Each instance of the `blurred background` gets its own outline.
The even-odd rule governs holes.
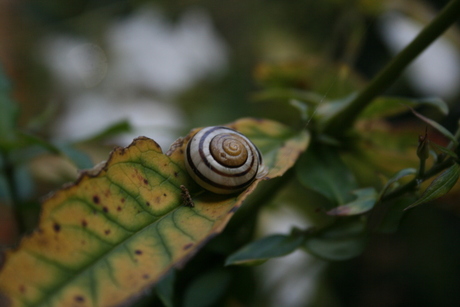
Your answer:
[[[263,90],[292,88],[315,92],[325,99],[339,98],[361,88],[432,19],[448,0],[339,0],[269,1],[79,0],[0,0],[0,63],[11,85],[11,96],[20,105],[19,125],[55,143],[73,143],[95,163],[105,160],[113,146],[126,146],[137,136],[144,135],[155,139],[166,152],[171,143],[194,127],[223,124],[248,115],[278,120],[297,129],[305,124],[296,108],[288,104],[286,98]],[[375,236],[363,256],[346,262],[328,263],[300,251],[257,267],[247,284],[228,286],[222,295],[227,306],[448,306],[460,303],[460,240],[459,208],[453,196],[443,199],[438,206],[425,206],[408,214],[401,228],[396,234]],[[445,99],[452,111],[441,123],[454,131],[460,114],[460,36],[458,26],[449,31],[426,51],[389,90],[388,94],[417,98],[434,96]],[[50,155],[39,155],[24,166],[21,182],[21,195],[28,227],[33,228],[38,218],[39,198],[78,176],[75,167],[65,159]],[[305,228],[309,222],[308,217],[299,216],[291,205],[275,201],[258,216],[257,232],[260,236],[272,233],[286,233],[294,226]],[[6,206],[0,208],[0,246],[10,246],[16,242],[18,234],[8,226],[12,218]],[[395,131],[406,130],[421,134],[420,129],[409,116],[400,116],[389,121]],[[101,131],[126,122],[130,128],[103,138],[95,138]],[[178,285],[178,295],[183,295],[192,282],[188,279]],[[155,298],[150,297],[138,304],[148,306]],[[440,114],[430,114],[438,121]]]

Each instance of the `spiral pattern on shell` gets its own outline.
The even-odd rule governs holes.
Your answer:
[[[188,142],[187,147],[185,161],[187,170],[194,180],[202,187],[212,192],[220,194],[228,194],[237,192],[243,190],[257,178],[263,177],[266,173],[262,163],[262,156],[256,146],[246,137],[240,133],[230,128],[217,126],[203,128]]]

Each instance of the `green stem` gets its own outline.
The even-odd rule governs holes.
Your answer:
[[[351,128],[354,122],[358,116],[372,101],[376,97],[386,90],[401,74],[406,67],[435,40],[454,23],[460,18],[460,0],[451,0],[429,25],[427,25],[411,43],[389,62],[359,95],[349,104],[342,110],[331,116],[325,124],[324,131],[329,134],[334,135],[340,135]]]
[[[436,164],[427,171],[421,176],[418,176],[410,181],[404,185],[387,194],[383,196],[381,200],[385,201],[396,198],[396,197],[401,196],[408,192],[412,191],[422,182],[453,165],[455,163],[454,159],[450,158],[440,163]]]

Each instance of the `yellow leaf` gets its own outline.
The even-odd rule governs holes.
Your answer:
[[[176,141],[165,155],[157,143],[146,137],[136,138],[128,148],[115,148],[106,164],[100,169],[83,172],[78,180],[58,191],[44,202],[38,229],[22,240],[18,248],[7,253],[5,262],[0,272],[0,306],[111,306],[123,304],[140,295],[154,284],[172,267],[183,265],[204,244],[223,229],[233,214],[258,184],[258,180],[240,194],[225,196],[204,192],[192,180],[186,171],[184,163],[184,150],[187,142],[199,129],[195,129],[186,137]],[[309,138],[306,132],[296,133],[281,124],[267,120],[243,119],[227,125],[245,134],[259,147],[270,170],[265,179],[280,176],[293,165],[300,153],[306,148]],[[180,185],[188,186],[196,207],[183,206]]]

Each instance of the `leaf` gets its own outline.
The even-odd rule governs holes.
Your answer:
[[[380,198],[384,195],[393,184],[398,181],[405,176],[414,175],[417,173],[417,170],[413,168],[407,168],[400,171],[388,180],[382,189],[382,190],[379,197]]]
[[[72,145],[63,143],[53,143],[43,139],[35,135],[28,133],[22,132],[17,133],[22,138],[20,139],[24,142],[24,146],[36,145],[44,149],[49,152],[61,155],[68,158],[77,168],[82,169],[87,169],[92,168],[93,164],[91,160],[87,154],[74,148]],[[27,158],[31,159],[33,155],[42,154],[42,151],[32,150],[30,148],[26,148],[29,154]]]
[[[316,111],[316,116],[319,120],[318,122],[323,131],[328,124],[332,119],[336,116],[344,111],[354,100],[358,95],[357,91],[352,93],[339,99],[328,102],[323,103],[319,105]]]
[[[369,188],[365,188],[353,191],[352,193],[357,196],[357,199],[345,205],[337,207],[332,209],[327,212],[328,215],[337,216],[345,216],[356,215],[364,213],[372,209],[376,202],[378,194],[374,188],[370,187]]]
[[[460,166],[456,163],[450,167],[440,175],[436,178],[433,181],[424,192],[420,198],[415,202],[406,208],[404,209],[406,210],[438,198],[448,193],[453,186],[454,186],[458,179],[460,174]]]
[[[271,258],[280,257],[289,254],[299,247],[304,240],[302,236],[296,235],[286,236],[288,235],[271,235],[250,243],[231,255],[226,260],[225,265],[242,264],[260,264]]]
[[[101,131],[90,137],[83,140],[79,140],[78,143],[85,142],[95,142],[100,141],[109,137],[117,135],[125,132],[129,132],[132,130],[132,126],[128,120],[122,120],[112,124]]]
[[[334,261],[350,259],[359,255],[363,252],[367,242],[367,236],[365,230],[365,226],[363,221],[359,219],[348,219],[341,222],[332,224],[334,225],[321,231],[305,241],[304,247],[311,253],[321,258]]]
[[[458,155],[456,153],[449,149],[439,145],[433,142],[430,142],[430,145],[434,147],[436,149],[442,153],[443,153],[454,158],[454,159],[458,159]]]
[[[356,189],[357,185],[354,177],[352,173],[342,161],[335,148],[318,145],[310,148],[300,159],[296,167],[297,176],[302,184],[306,187],[315,191],[321,194],[333,202],[340,204],[345,204],[351,197],[350,191]]]
[[[214,270],[210,272],[207,272],[196,279],[192,283],[186,291],[184,298],[184,307],[196,307],[217,306],[217,302],[224,294],[231,281],[231,276],[229,271],[219,268],[221,269]],[[213,285],[212,289],[210,289],[210,285]]]
[[[156,287],[156,291],[158,296],[162,302],[165,307],[173,307],[174,305],[174,289],[175,275],[175,270],[171,269],[158,283]]]
[[[422,105],[432,106],[439,110],[443,115],[447,115],[449,110],[447,105],[442,99],[435,97],[431,97],[419,99],[413,99],[402,97],[379,97],[373,100],[373,102],[361,113],[359,117],[365,119],[380,118],[394,116],[403,113],[407,111],[407,106],[414,107],[412,108]]]
[[[145,137],[136,138],[128,148],[119,148],[113,151],[107,163],[100,170],[84,172],[76,182],[67,186],[50,197],[44,202],[38,229],[28,237],[24,238],[17,249],[8,252],[0,274],[0,301],[10,302],[6,306],[111,306],[123,304],[144,293],[172,268],[181,266],[215,235],[221,232],[229,220],[245,199],[258,185],[259,179],[239,195],[223,196],[205,192],[195,184],[185,170],[184,151],[187,142],[198,130],[194,130],[186,137],[175,142],[167,153],[163,154],[158,144]],[[305,132],[295,133],[282,125],[268,120],[243,119],[230,125],[244,133],[258,145],[262,145],[265,161],[271,169],[267,178],[279,176],[292,166],[298,156],[308,143],[308,137]],[[183,206],[180,185],[188,186],[196,207]]]
[[[302,121],[306,122],[309,120],[309,116],[310,116],[308,112],[309,108],[307,104],[306,104],[301,101],[295,99],[291,99],[289,104],[298,110],[299,113],[301,117]]]
[[[441,125],[435,121],[428,118],[415,111],[414,109],[410,108],[410,109],[414,115],[421,119],[423,121],[431,126],[437,130],[442,134],[445,136],[454,143],[455,146],[459,145],[458,144],[458,142],[453,134],[451,133],[445,128]]]

